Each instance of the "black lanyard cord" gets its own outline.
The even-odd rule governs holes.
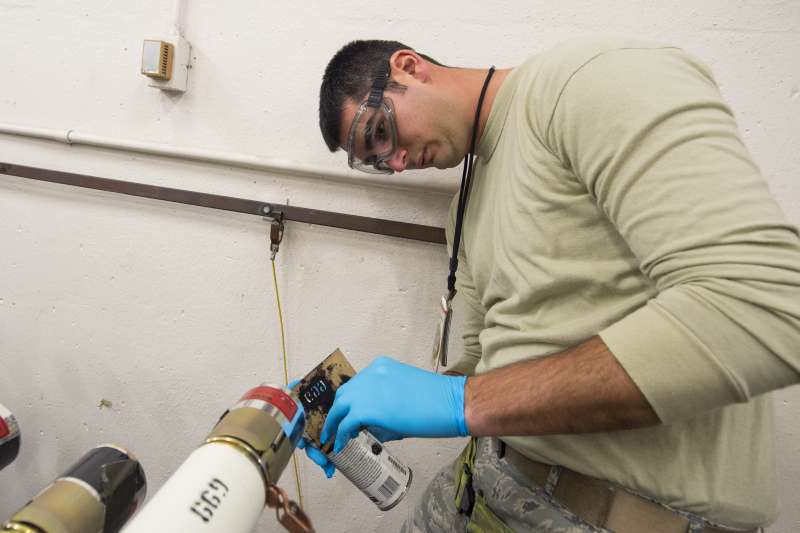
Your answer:
[[[477,105],[472,131],[470,151],[467,154],[465,158],[460,187],[454,234],[452,255],[449,263],[450,271],[447,279],[449,295],[448,293],[448,300],[452,300],[456,293],[455,283],[456,281],[456,273],[458,266],[458,254],[460,245],[463,223],[473,171],[473,157],[475,150],[479,120],[483,102],[489,83],[495,70],[494,65],[489,69],[482,88]]]

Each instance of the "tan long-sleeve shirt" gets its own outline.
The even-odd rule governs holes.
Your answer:
[[[457,287],[465,305],[465,355],[451,368],[464,373],[481,373],[518,361],[558,352],[599,334],[654,408],[664,424],[657,427],[604,433],[503,438],[531,458],[605,479],[725,525],[749,527],[771,522],[777,513],[773,443],[773,412],[769,392],[800,380],[800,242],[796,228],[788,224],[742,142],[735,121],[707,67],[675,47],[618,39],[573,40],[532,58],[513,70],[498,92],[481,142],[466,216]],[[448,233],[452,239],[453,209]]]

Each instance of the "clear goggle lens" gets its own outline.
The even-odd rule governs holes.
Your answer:
[[[390,99],[384,98],[377,107],[368,106],[366,102],[362,103],[355,115],[349,131],[347,149],[349,167],[369,173],[390,174],[394,171],[388,166],[388,162],[394,154],[397,148],[397,135],[394,108]]]

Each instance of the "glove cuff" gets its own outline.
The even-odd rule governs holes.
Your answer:
[[[456,429],[458,436],[469,436],[469,431],[466,424],[465,413],[465,387],[468,376],[448,376],[451,386],[453,405],[453,411],[455,419]]]

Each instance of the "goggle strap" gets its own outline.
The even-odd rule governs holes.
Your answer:
[[[390,77],[390,72],[391,72],[388,60],[385,65],[381,69],[381,71],[378,76],[374,79],[370,91],[367,103],[368,107],[379,107],[380,104],[383,98],[383,94]]]
[[[375,108],[379,107],[382,100],[384,89],[383,87],[376,87],[375,85],[371,88],[367,103],[367,106]]]

